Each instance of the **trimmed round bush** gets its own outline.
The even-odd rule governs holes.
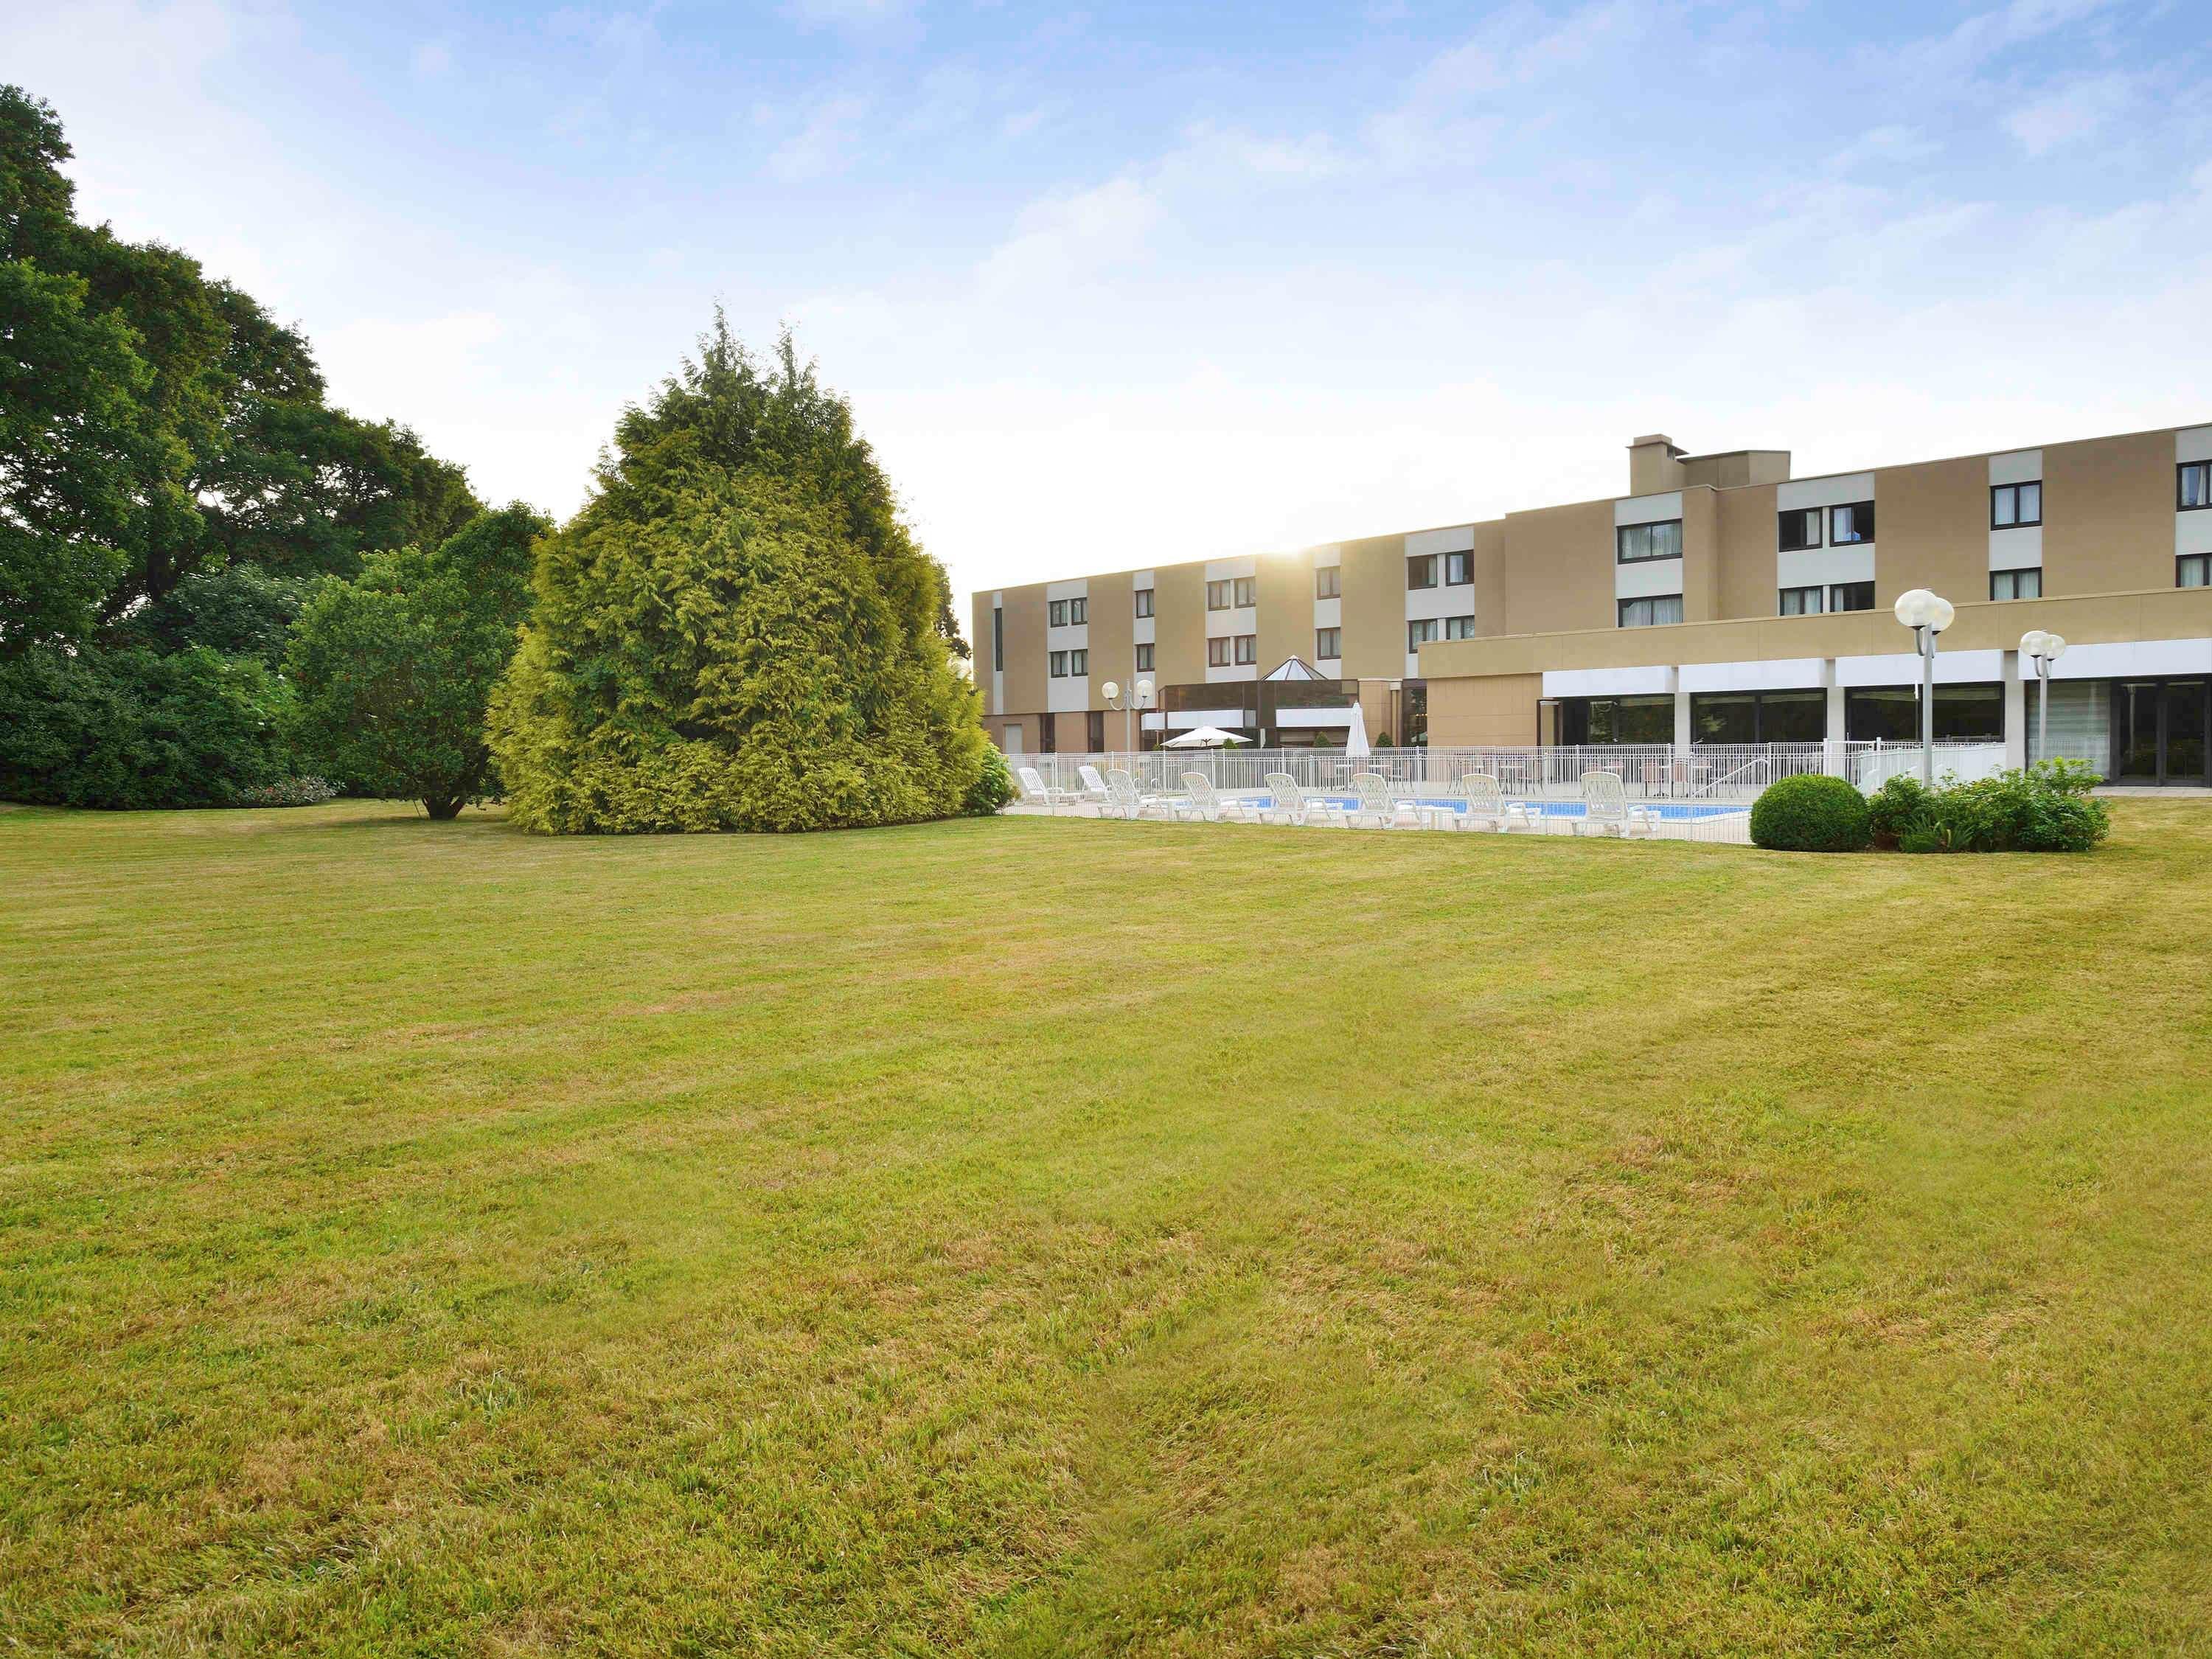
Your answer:
[[[1765,788],[1753,806],[1749,825],[1752,842],[1769,849],[1815,852],[1850,852],[1866,848],[1871,838],[1871,817],[1866,798],[1845,779],[1828,775],[1804,775],[1782,778]]]

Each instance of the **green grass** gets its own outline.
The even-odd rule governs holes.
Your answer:
[[[1795,858],[1728,848],[1009,820],[799,838],[532,840],[486,817],[436,826],[394,806],[130,817],[0,811],[0,1652],[1296,1655],[2212,1651],[2212,811],[2203,803],[2123,801],[2112,844],[2093,858]]]

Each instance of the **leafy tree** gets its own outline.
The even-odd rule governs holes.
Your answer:
[[[487,700],[514,652],[518,626],[529,608],[532,543],[550,528],[548,521],[519,503],[480,516],[433,551],[410,547],[370,556],[354,580],[325,580],[310,599],[294,630],[286,665],[300,698],[300,741],[318,764],[362,793],[421,799],[432,819],[448,819],[487,793],[491,763],[484,736]]]
[[[570,524],[540,545],[532,622],[492,708],[493,744],[515,821],[541,831],[801,830],[915,821],[957,813],[981,772],[984,745],[973,688],[954,671],[942,623],[947,580],[899,520],[891,489],[842,398],[822,386],[786,334],[765,366],[732,337],[720,312],[699,349],[644,407],[627,410],[596,474],[597,493]]]
[[[106,809],[223,806],[236,804],[248,790],[286,779],[294,769],[286,735],[291,703],[286,684],[264,664],[195,647],[163,656],[143,648],[74,653],[41,644],[0,665],[0,799]]]
[[[160,600],[143,606],[106,631],[104,642],[121,647],[138,646],[167,653],[199,645],[228,655],[251,656],[275,668],[282,662],[292,626],[319,585],[316,577],[271,575],[255,563],[240,562],[189,574]]]
[[[132,477],[141,435],[137,398],[150,379],[119,319],[87,314],[82,280],[44,272],[26,260],[0,261],[0,657],[16,654],[40,639],[82,637],[125,568],[119,546],[133,518]]]

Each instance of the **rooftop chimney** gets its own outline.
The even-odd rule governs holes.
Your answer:
[[[1630,495],[1650,495],[1680,489],[1685,480],[1680,458],[1686,453],[1664,434],[1654,434],[1634,438],[1630,444]]]

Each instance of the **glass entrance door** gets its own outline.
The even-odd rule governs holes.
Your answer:
[[[2212,756],[2212,707],[2208,707],[2212,682],[2196,680],[2115,682],[2112,689],[2114,781],[2132,785],[2206,784]]]
[[[2161,781],[2171,783],[2204,784],[2207,772],[2207,681],[2175,681],[2166,684],[2163,718],[2164,758]]]

